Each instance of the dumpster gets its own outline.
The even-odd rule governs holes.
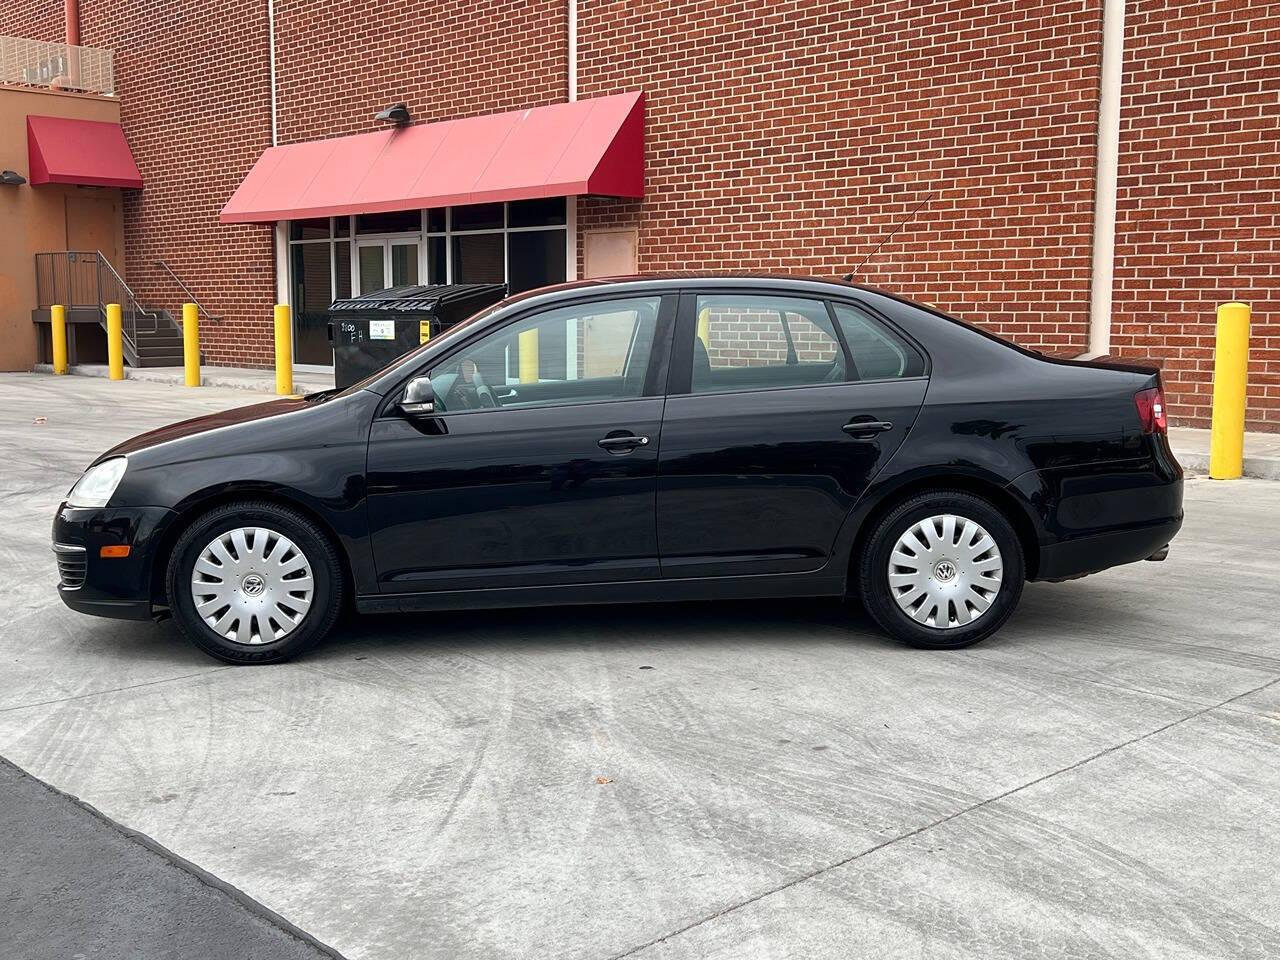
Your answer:
[[[335,386],[344,388],[366,377],[455,324],[506,296],[505,284],[416,285],[395,287],[333,302],[329,309],[329,338],[334,354]]]

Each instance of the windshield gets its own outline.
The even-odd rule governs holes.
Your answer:
[[[501,310],[509,303],[509,299],[489,306],[452,326],[441,334],[407,353],[400,356],[379,370],[343,389],[332,392],[331,396],[338,396],[363,389],[370,383],[401,367],[416,363],[425,351],[441,343],[446,343],[463,332],[471,325]]]

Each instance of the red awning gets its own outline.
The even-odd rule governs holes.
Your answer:
[[[58,183],[112,187],[143,188],[142,179],[120,125],[116,123],[56,117],[28,115],[27,128],[31,185]]]
[[[250,223],[583,194],[640,197],[643,192],[643,92],[637,92],[530,109],[267,148],[220,213],[223,223]]]

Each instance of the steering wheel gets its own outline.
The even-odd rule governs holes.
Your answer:
[[[468,378],[475,392],[480,408],[494,408],[500,406],[496,396],[484,380],[477,365],[471,361],[463,361],[464,367],[461,372],[465,374],[467,365],[471,368]]]

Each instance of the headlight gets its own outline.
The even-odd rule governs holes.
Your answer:
[[[105,507],[116,489],[126,470],[128,460],[124,457],[116,457],[101,462],[87,470],[75,484],[68,495],[68,505],[72,507]]]

